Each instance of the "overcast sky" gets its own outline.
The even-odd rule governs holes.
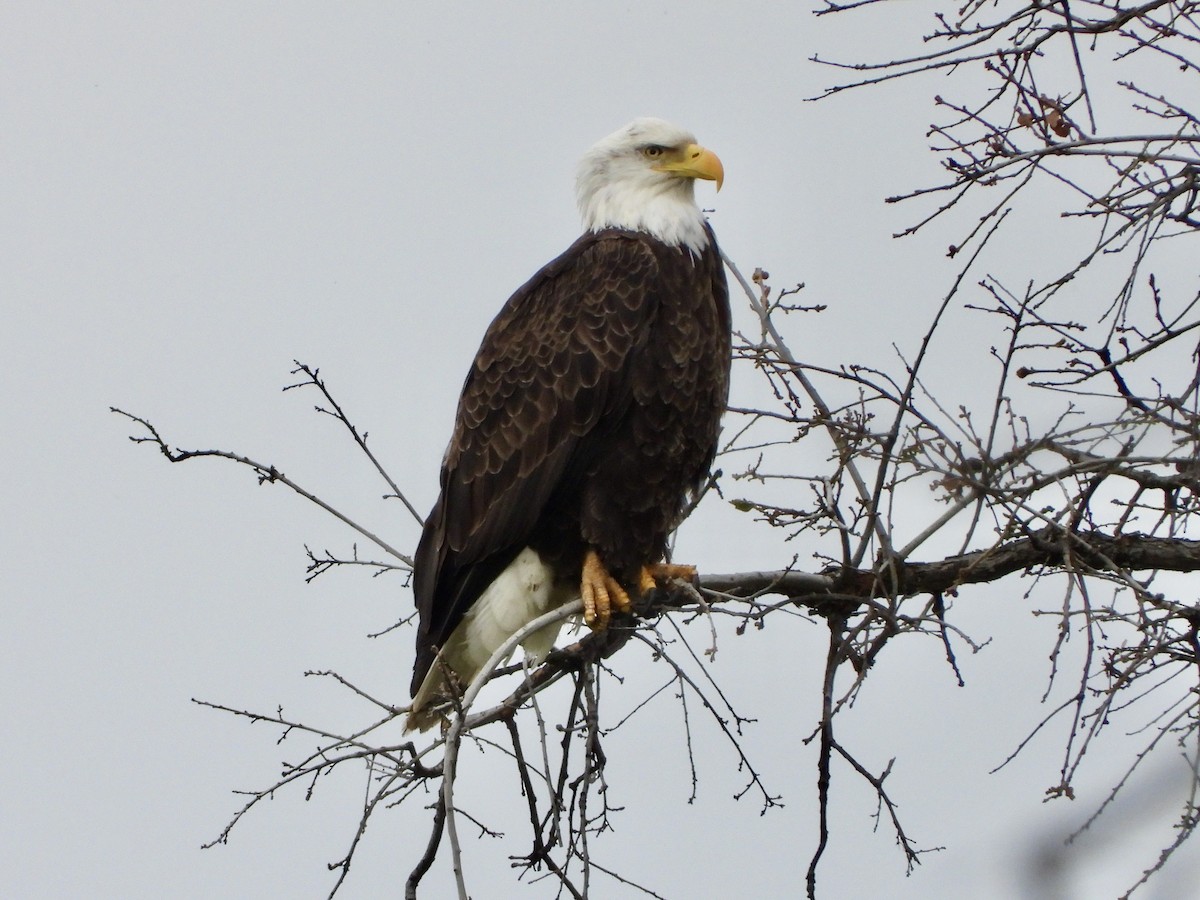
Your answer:
[[[301,676],[306,669],[334,669],[402,704],[412,665],[412,631],[366,639],[412,608],[401,578],[334,573],[304,584],[304,544],[347,554],[356,536],[299,498],[218,460],[171,467],[107,409],[113,404],[149,418],[177,445],[235,450],[272,464],[408,550],[418,528],[330,420],[313,414],[314,394],[281,393],[294,358],[317,366],[419,509],[430,507],[458,388],[484,328],[510,292],[578,235],[572,180],[577,159],[592,142],[640,114],[684,123],[725,161],[725,190],[697,189],[726,251],[746,271],[765,266],[779,285],[800,281],[828,309],[792,346],[812,362],[852,362],[917,338],[956,270],[942,257],[948,234],[890,241],[914,215],[881,199],[937,175],[923,135],[935,90],[916,82],[818,104],[804,103],[833,77],[808,56],[877,57],[918,28],[902,16],[828,22],[791,3],[255,4],[0,4],[0,291],[4,305],[0,667],[5,774],[0,781],[0,892],[6,897],[324,897],[353,830],[367,775],[350,771],[323,784],[312,802],[284,794],[245,820],[228,845],[201,852],[240,804],[232,790],[265,786],[307,744],[275,746],[276,733],[194,706],[192,697],[355,727],[372,714],[335,686]],[[1057,775],[1054,738],[997,775],[987,776],[1038,719],[1050,646],[1017,586],[978,592],[959,622],[996,642],[963,664],[969,687],[957,689],[936,648],[899,645],[842,727],[877,771],[896,755],[895,795],[919,845],[945,846],[908,879],[887,827],[872,834],[872,798],[842,769],[835,784],[836,832],[821,873],[822,897],[1000,898],[1021,895],[1031,853],[1091,811],[1122,759],[1084,773],[1075,807],[1039,802]],[[723,633],[714,671],[752,725],[745,749],[787,805],[760,816],[728,749],[710,728],[704,737],[699,800],[692,805],[677,708],[666,702],[609,739],[610,802],[625,808],[595,854],[667,897],[796,896],[815,839],[815,750],[800,743],[817,722],[824,630],[781,624],[742,638]],[[464,774],[459,801],[504,821],[505,839],[467,843],[468,882],[479,897],[552,896],[551,885],[518,886],[507,857],[527,851],[524,810],[509,766],[486,760]],[[374,821],[342,897],[396,897],[428,834],[419,802]],[[713,572],[785,565],[778,547],[689,523],[679,554]],[[1126,885],[1154,848],[1114,872],[1111,835],[1098,834],[1068,897]],[[664,674],[631,647],[616,662],[627,682],[606,691],[641,698]],[[444,859],[427,878],[427,897],[450,896],[451,876]],[[941,348],[947,373],[967,350]],[[1147,896],[1188,896],[1165,883]],[[600,897],[635,896],[613,884]]]

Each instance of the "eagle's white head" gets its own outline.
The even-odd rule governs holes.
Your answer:
[[[694,200],[694,183],[697,178],[716,181],[718,191],[723,181],[723,167],[715,154],[697,144],[693,134],[659,118],[639,118],[593,145],[579,164],[576,186],[577,200],[586,230],[595,231],[612,227],[648,232],[671,246],[685,246],[699,254],[708,244],[702,212]]]

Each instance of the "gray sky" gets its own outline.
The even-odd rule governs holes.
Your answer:
[[[303,544],[347,553],[355,535],[280,487],[257,487],[248,471],[208,460],[171,468],[151,448],[131,446],[111,404],[151,418],[173,444],[237,450],[279,468],[408,550],[418,529],[331,421],[312,414],[315,394],[281,392],[294,358],[316,365],[418,507],[428,509],[461,378],[486,324],[510,292],[578,234],[571,186],[576,159],[590,143],[639,114],[685,123],[724,160],[728,181],[719,197],[698,189],[724,247],[746,272],[763,265],[780,285],[803,280],[829,311],[790,339],[806,359],[836,364],[916,340],[955,270],[943,257],[947,234],[889,241],[915,212],[883,206],[882,197],[937,176],[923,136],[934,90],[916,82],[815,105],[801,102],[832,78],[807,56],[873,57],[914,27],[897,15],[891,29],[820,20],[793,4],[236,4],[6,4],[0,8],[0,133],[4,394],[0,667],[6,773],[0,785],[0,892],[6,897],[324,897],[356,821],[366,773],[348,771],[323,783],[311,803],[285,794],[248,817],[227,846],[200,852],[240,804],[230,790],[265,786],[306,744],[275,746],[275,732],[195,707],[194,697],[353,727],[371,714],[332,685],[301,677],[305,669],[334,669],[403,703],[412,661],[411,631],[366,640],[412,607],[402,580],[335,573],[305,585]],[[894,789],[918,844],[947,846],[908,880],[887,828],[871,833],[872,797],[843,769],[835,782],[836,834],[821,873],[822,897],[1014,897],[1031,848],[1092,809],[1122,761],[1100,762],[1080,782],[1093,791],[1072,809],[1039,802],[1057,774],[1054,738],[995,777],[986,775],[1038,719],[1050,643],[1010,584],[960,604],[961,622],[996,643],[964,663],[968,688],[955,687],[936,647],[898,645],[842,728],[876,770],[897,755]],[[790,896],[799,893],[815,830],[815,750],[800,745],[817,721],[823,630],[779,623],[742,638],[723,633],[715,672],[751,725],[745,749],[788,806],[761,817],[754,799],[730,800],[743,783],[728,747],[708,728],[693,806],[676,706],[655,706],[609,740],[611,802],[626,807],[596,856],[669,897]],[[510,767],[485,759],[463,776],[459,802],[497,817],[507,838],[466,844],[469,881],[477,897],[551,896],[550,886],[518,887],[507,858],[528,848]],[[374,821],[343,896],[395,896],[428,835],[418,802]],[[728,537],[736,516],[714,509],[709,530],[690,522],[678,554],[714,571],[780,566],[790,555],[759,535]],[[666,677],[642,652],[617,658],[627,684],[605,686],[614,710],[628,707]],[[1152,856],[1152,846],[1117,872],[1091,858],[1095,879],[1073,896],[1124,885]],[[448,896],[452,878],[443,860],[428,878],[428,897]],[[943,348],[947,374],[967,350]]]

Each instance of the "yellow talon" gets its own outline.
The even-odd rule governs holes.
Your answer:
[[[647,568],[652,580],[659,580],[680,579],[693,583],[697,577],[697,570],[695,566],[685,564],[659,563]]]
[[[608,571],[595,550],[589,549],[585,554],[581,578],[581,596],[583,603],[584,622],[595,631],[604,630],[608,625],[614,610],[620,612],[630,612],[632,605],[629,594]],[[681,579],[693,582],[698,574],[696,568],[690,565],[660,563],[639,568],[638,589],[640,595],[645,595],[656,589],[658,580]]]
[[[606,569],[595,551],[589,549],[585,555],[581,580],[581,596],[584,608],[584,621],[595,631],[601,631],[607,627],[614,608],[621,612],[628,612],[632,605],[628,594]]]
[[[657,585],[654,577],[649,566],[643,566],[640,571],[639,578],[639,591],[643,596],[656,589]]]
[[[643,597],[658,587],[658,582],[673,579],[680,579],[694,583],[697,576],[697,568],[691,565],[664,563],[658,563],[653,565],[641,567],[639,575],[639,592]]]

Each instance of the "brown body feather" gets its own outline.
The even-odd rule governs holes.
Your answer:
[[[414,587],[420,619],[412,689],[415,694],[442,646],[483,591],[523,548],[532,547],[552,569],[555,581],[578,588],[584,551],[593,546],[614,576],[628,585],[641,567],[661,560],[689,493],[706,475],[715,453],[720,418],[727,401],[730,359],[730,323],[727,285],[714,237],[701,254],[667,245],[645,233],[612,229],[586,234],[515,293],[489,327],[464,386],[453,433],[441,470],[441,494],[427,521],[415,558]]]

